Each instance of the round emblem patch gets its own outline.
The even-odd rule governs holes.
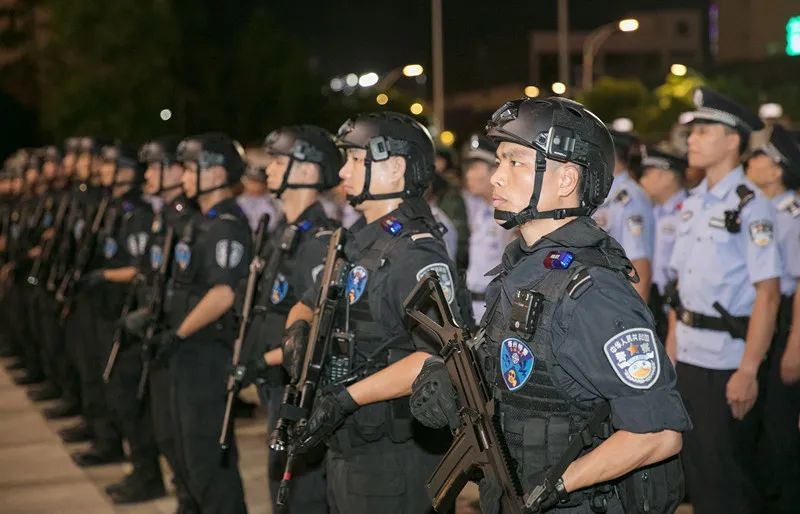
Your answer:
[[[500,350],[500,363],[503,380],[507,388],[511,391],[515,391],[523,387],[530,377],[532,373],[534,364],[534,356],[529,346],[524,342],[516,338],[508,338],[502,342]]]
[[[271,303],[276,305],[282,302],[285,298],[288,292],[289,287],[288,282],[283,274],[278,273],[273,284],[271,292],[270,299]]]
[[[104,242],[103,253],[105,258],[109,259],[113,258],[116,254],[118,249],[118,245],[115,239],[107,237]]]
[[[641,328],[635,328],[626,330],[615,335],[604,344],[604,351],[609,362],[620,380],[627,385],[636,389],[648,389],[656,382],[660,374],[660,361],[653,332],[649,329]]]
[[[351,305],[357,302],[364,293],[368,279],[368,271],[362,266],[355,266],[348,274],[346,291],[348,300]]]
[[[161,266],[163,259],[163,249],[158,245],[153,245],[150,249],[150,262],[152,271],[157,271]]]
[[[191,258],[191,250],[188,244],[184,242],[179,242],[175,248],[175,260],[181,270],[186,270],[190,264]]]

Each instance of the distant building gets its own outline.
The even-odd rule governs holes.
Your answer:
[[[620,77],[634,76],[647,80],[660,81],[669,71],[671,64],[678,63],[693,67],[700,67],[703,62],[705,40],[704,15],[701,9],[664,9],[644,12],[633,12],[627,17],[636,18],[640,23],[637,31],[628,33],[614,33],[601,45],[594,59],[595,77],[605,74]],[[558,47],[556,31],[531,31],[529,35],[529,79],[531,84],[548,89],[550,84],[558,79]],[[593,32],[570,30],[568,41],[570,68],[570,80],[573,85],[580,83],[583,48],[584,42]]]

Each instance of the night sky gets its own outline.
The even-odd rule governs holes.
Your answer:
[[[369,71],[386,72],[394,67],[413,62],[430,65],[430,2],[426,0],[399,2],[356,0],[344,2],[314,2],[314,8],[307,2],[278,0],[274,12],[281,13],[281,23],[305,41],[314,66],[324,75]],[[557,0],[500,1],[474,0],[443,0],[445,77],[448,91],[478,88],[487,84],[525,82],[528,74],[528,32],[532,29],[555,30],[557,23]],[[570,28],[577,30],[588,30],[624,16],[631,11],[673,7],[705,7],[707,0],[618,0],[612,1],[570,0]]]

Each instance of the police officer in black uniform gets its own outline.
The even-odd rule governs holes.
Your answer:
[[[73,250],[73,233],[80,209],[79,200],[83,194],[80,189],[82,184],[76,173],[76,163],[81,141],[80,137],[69,137],[64,144],[64,155],[61,162],[61,173],[64,183],[64,193],[62,200],[66,202],[66,209],[61,227],[57,227],[50,262],[39,278],[39,282],[47,291],[52,303],[54,322],[52,326],[52,335],[56,340],[53,346],[57,348],[55,359],[57,363],[61,399],[43,411],[44,416],[49,419],[58,419],[73,416],[80,413],[81,400],[80,395],[80,379],[74,352],[70,351],[64,324],[60,319],[59,305],[55,294],[68,264]]]
[[[62,227],[54,227],[58,217],[62,218],[69,201],[66,178],[61,171],[61,154],[56,146],[48,146],[39,150],[42,176],[47,185],[39,228],[41,232],[38,236],[36,246],[31,249],[32,262],[30,271],[26,279],[27,284],[33,288],[34,308],[31,312],[31,322],[33,327],[38,327],[38,335],[46,381],[41,388],[30,390],[28,394],[32,401],[45,401],[60,398],[63,379],[61,363],[65,358],[63,347],[63,339],[56,315],[56,303],[54,297],[46,288],[46,277],[52,258],[52,251],[46,252],[45,247],[54,243],[49,241],[60,235],[56,233],[57,228],[60,232]]]
[[[350,202],[364,215],[347,233],[344,253],[350,265],[337,333],[344,334],[326,364],[328,382],[348,376],[355,381],[348,386],[330,384],[316,401],[304,434],[299,437],[303,448],[312,448],[323,442],[329,447],[326,457],[328,505],[333,513],[401,512],[420,513],[431,509],[425,494],[424,480],[439,458],[436,452],[442,449],[440,433],[428,430],[413,421],[405,398],[425,359],[435,350],[425,341],[414,338],[404,326],[403,301],[421,275],[432,269],[440,276],[450,303],[456,306],[455,264],[449,259],[438,227],[422,195],[429,185],[434,169],[434,150],[430,135],[424,127],[408,116],[387,112],[361,115],[344,123],[337,134],[337,144],[347,152],[347,159],[339,174]],[[297,350],[304,324],[311,320],[317,294],[315,286],[289,314],[287,338],[283,346],[284,364],[297,370],[304,352]]]
[[[125,345],[119,354],[115,371],[110,375],[108,384],[104,384],[103,373],[111,350],[117,322],[121,314],[130,286],[138,272],[137,265],[146,247],[148,230],[152,221],[152,208],[142,199],[141,184],[143,171],[135,151],[120,144],[103,146],[100,155],[100,180],[111,199],[98,233],[93,270],[82,277],[78,287],[86,292],[93,304],[96,338],[89,340],[96,346],[84,345],[85,372],[82,377],[85,393],[92,396],[95,443],[88,451],[73,455],[80,466],[91,466],[121,460],[120,435],[128,441],[134,471],[126,481],[125,493],[111,495],[114,502],[125,503],[164,495],[157,450],[149,420],[143,420],[136,399],[136,369],[139,362],[139,352],[130,345]]]
[[[174,251],[171,291],[168,295],[166,309],[168,328],[155,336],[151,343],[159,347],[157,359],[168,361],[173,405],[172,413],[177,446],[177,457],[187,474],[189,491],[203,513],[237,514],[246,512],[242,484],[238,469],[238,454],[233,441],[226,462],[222,462],[218,440],[225,404],[225,391],[236,327],[233,309],[235,290],[246,277],[251,256],[252,239],[246,217],[233,198],[232,186],[237,184],[244,170],[243,151],[240,145],[224,134],[211,133],[187,138],[178,147],[176,159],[184,165],[183,187],[188,197],[196,199],[204,216],[189,230],[185,230]]]
[[[87,378],[95,375],[99,360],[87,349],[99,347],[95,341],[97,337],[95,325],[96,314],[90,288],[76,288],[71,309],[63,320],[66,348],[77,369],[79,380],[82,419],[77,423],[59,430],[59,434],[66,443],[93,440],[95,428],[93,421],[96,409],[105,412],[105,408],[97,406],[99,402],[105,403],[102,388],[98,389],[96,380]],[[99,154],[104,142],[94,137],[81,137],[78,146],[75,168],[74,204],[70,211],[70,234],[63,266],[59,267],[57,281],[57,300],[62,303],[70,299],[58,297],[65,278],[73,267],[84,242],[84,237],[88,234],[97,210],[108,193],[98,182],[98,173],[101,160]],[[108,462],[118,462],[122,455],[118,437],[108,431],[107,451],[102,452]],[[97,261],[93,254],[86,271],[89,272],[97,267]],[[91,248],[89,252],[94,253],[97,248]]]
[[[614,159],[612,139],[602,122],[580,104],[561,98],[509,101],[493,115],[486,133],[498,142],[498,169],[493,175],[495,218],[507,228],[519,226],[521,237],[509,245],[487,291],[487,311],[480,324],[485,377],[493,384],[502,432],[524,492],[543,485],[545,492],[533,506],[542,512],[558,507],[558,512],[644,512],[646,502],[653,512],[672,512],[682,498],[680,464],[675,456],[681,449],[681,433],[691,425],[675,386],[675,372],[654,330],[652,314],[631,285],[633,267],[621,247],[588,217],[605,199],[611,185]],[[413,414],[430,426],[446,426],[454,393],[440,358],[427,360],[415,384],[411,402]],[[606,426],[591,427],[591,449],[579,446],[574,459],[564,470],[556,466],[594,411],[601,417],[610,412]],[[486,480],[480,482],[483,513],[499,513],[500,488]],[[652,496],[637,496],[651,487]],[[645,472],[631,472],[644,466],[650,466]],[[667,459],[667,464],[651,466]]]
[[[182,188],[183,167],[176,159],[177,141],[169,136],[146,142],[139,151],[139,160],[146,164],[144,193],[151,195],[158,195],[163,203],[162,208],[155,214],[149,230],[147,248],[139,264],[142,280],[137,292],[138,308],[125,318],[125,328],[132,337],[142,337],[150,323],[163,322],[163,304],[160,312],[152,312],[164,296],[159,275],[165,259],[169,258],[167,244],[168,233],[171,239],[169,243],[174,246],[199,221],[201,214],[195,201],[187,199]],[[168,369],[163,362],[153,360],[148,348],[142,348],[148,369],[145,379],[144,399],[152,420],[155,438],[159,450],[166,458],[173,472],[173,481],[178,502],[178,514],[191,514],[200,512],[188,489],[188,472],[182,465],[177,453],[179,435],[175,431],[170,394],[170,381]],[[142,369],[136,377],[141,380]]]
[[[274,429],[284,383],[279,348],[289,310],[313,284],[322,268],[330,235],[337,224],[327,216],[319,200],[320,193],[339,184],[338,173],[342,163],[341,151],[335,145],[332,135],[323,129],[312,125],[283,126],[266,136],[264,147],[271,159],[266,169],[266,183],[270,191],[283,205],[283,216],[263,251],[267,267],[263,270],[246,347],[253,348],[254,368],[264,368],[265,361],[273,366],[257,380],[262,403],[268,410],[267,430],[269,434]],[[323,467],[311,458],[306,461],[307,470],[298,471],[289,504],[289,512],[328,513]],[[285,462],[277,454],[273,454],[268,463],[268,474],[271,496],[275,501]],[[273,353],[265,360],[264,354],[268,351]]]

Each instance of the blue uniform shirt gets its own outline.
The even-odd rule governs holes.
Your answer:
[[[771,204],[746,177],[740,165],[709,190],[706,178],[694,189],[682,206],[670,267],[677,273],[682,304],[688,310],[715,317],[721,316],[712,306],[717,301],[734,316],[750,316],[755,298],[755,284],[764,280],[780,277],[782,268],[778,247],[774,239],[775,210]],[[745,340],[734,338],[726,332],[688,327],[679,321],[676,332],[678,361],[710,369],[730,370],[738,368],[744,351]],[[741,232],[730,233],[724,226],[725,210],[735,210],[741,201],[735,190],[741,183],[755,192],[755,198],[741,210]]]
[[[665,286],[675,276],[670,271],[669,265],[675,241],[677,227],[680,219],[679,214],[683,203],[687,197],[686,191],[680,190],[663,204],[654,207],[655,233],[654,253],[652,263],[652,282],[657,286],[659,293],[663,295]]]
[[[654,241],[654,222],[652,205],[646,194],[630,175],[627,171],[623,171],[615,177],[605,203],[594,213],[593,217],[599,226],[620,243],[630,260],[647,259],[652,261]]]
[[[498,265],[501,261],[506,247],[515,237],[516,232],[503,229],[494,219],[494,210],[492,205],[485,200],[468,193],[463,194],[467,211],[470,231],[469,246],[469,253],[470,259],[466,274],[467,287],[473,295],[473,313],[476,320],[480,320],[486,308],[486,303],[483,296],[489,283],[493,277],[485,274],[490,270]]]
[[[773,206],[777,209],[776,220],[776,238],[784,267],[781,277],[780,289],[782,295],[787,296],[794,294],[800,274],[800,195],[793,191],[787,191],[772,199]]]

